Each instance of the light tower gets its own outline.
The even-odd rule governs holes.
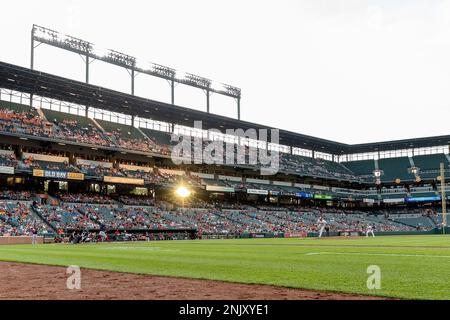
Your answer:
[[[440,174],[441,188],[441,192],[442,212],[442,218],[443,232],[445,235],[445,228],[447,225],[447,216],[446,199],[445,180],[445,168],[444,163],[440,163]]]

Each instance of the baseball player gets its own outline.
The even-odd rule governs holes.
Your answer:
[[[374,237],[375,237],[373,229],[374,228],[370,225],[368,225],[366,231],[366,238],[370,236],[368,235],[371,234],[373,238]]]
[[[32,243],[33,245],[37,244],[37,240],[38,230],[36,226],[34,225],[32,228]]]
[[[102,224],[100,227],[99,238],[100,236],[101,242],[103,242],[107,240],[107,235],[105,231],[106,229],[106,227]]]
[[[319,234],[319,238],[321,238],[324,230],[326,226],[327,222],[322,218],[324,217],[320,217],[317,222],[318,223],[318,227],[320,228]]]

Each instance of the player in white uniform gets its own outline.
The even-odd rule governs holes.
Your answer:
[[[372,237],[375,237],[373,229],[374,228],[370,225],[368,225],[366,231],[366,237],[368,237],[370,232],[371,236],[372,234]]]
[[[322,217],[320,217],[317,222],[318,223],[318,227],[320,228],[319,234],[319,238],[321,238],[324,230],[327,223]]]

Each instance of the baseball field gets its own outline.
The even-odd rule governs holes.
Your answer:
[[[28,245],[0,246],[0,259],[3,263],[1,280],[9,283],[13,291],[16,286],[10,281],[20,281],[22,291],[37,291],[42,283],[48,290],[48,296],[38,296],[42,298],[65,297],[62,290],[65,277],[64,271],[67,266],[76,265],[82,269],[82,285],[89,286],[88,291],[96,286],[95,279],[109,279],[108,283],[118,282],[121,290],[126,293],[127,287],[140,286],[145,282],[148,290],[152,285],[147,279],[159,279],[151,295],[143,294],[134,298],[168,299],[173,298],[198,298],[195,294],[189,294],[187,287],[196,289],[193,283],[206,292],[213,290],[220,291],[200,298],[251,298],[251,292],[272,288],[276,291],[268,298],[311,297],[295,295],[295,292],[310,292],[320,297],[328,292],[350,297],[378,297],[420,299],[450,299],[450,236],[429,235],[423,236],[389,236],[372,238],[288,239],[197,240],[69,245],[52,244],[32,246]],[[368,289],[367,282],[373,271],[369,266],[378,266],[380,288]],[[10,292],[5,298],[21,298]],[[233,289],[240,293],[237,297],[232,294]],[[193,281],[190,285],[180,281]],[[127,298],[119,295],[111,298]]]

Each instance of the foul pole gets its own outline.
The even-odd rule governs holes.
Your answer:
[[[445,180],[445,168],[444,163],[441,163],[440,166],[441,189],[441,193],[442,211],[442,216],[443,232],[445,235],[445,228],[447,225],[447,216],[446,199]]]

